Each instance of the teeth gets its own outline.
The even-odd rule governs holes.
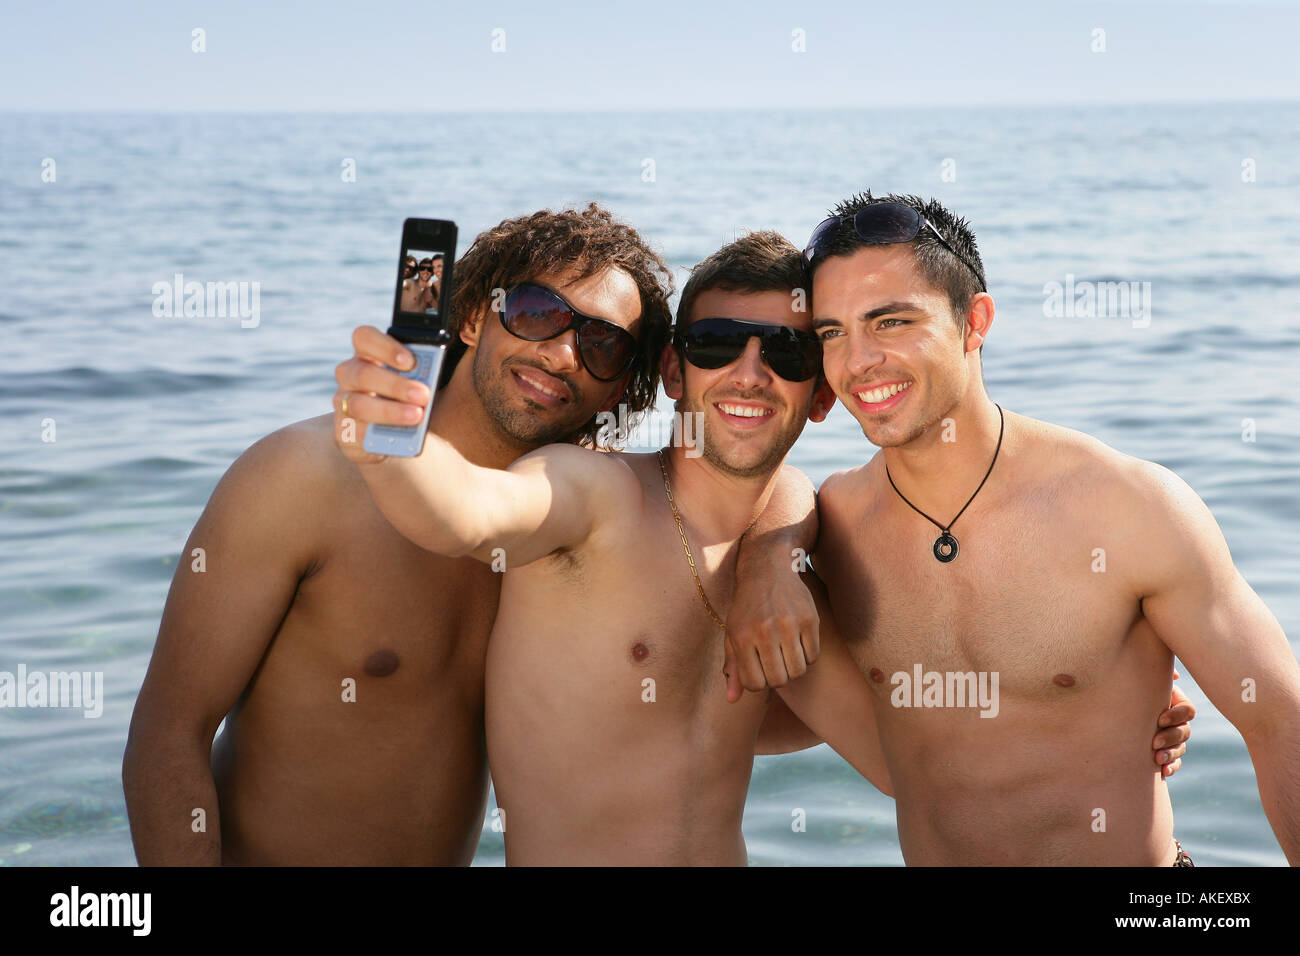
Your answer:
[[[740,417],[762,417],[771,414],[769,410],[747,406],[720,404],[717,406],[725,413]]]
[[[529,385],[546,394],[559,398],[564,398],[562,393],[547,387],[531,377],[525,376],[521,376]]]
[[[882,402],[910,386],[912,382],[907,382],[878,388],[872,390],[855,392],[856,396],[865,403],[874,404]]]

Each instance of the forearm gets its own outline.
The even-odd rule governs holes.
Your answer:
[[[376,463],[363,463],[358,466],[374,501],[391,525],[407,539],[427,550],[450,556],[460,556],[474,552],[484,544],[481,518],[491,507],[492,471],[471,465],[449,443],[431,433],[426,438],[423,454],[414,459],[390,457]]]
[[[216,789],[210,766],[209,750],[200,741],[133,736],[128,742],[123,763],[123,784],[133,844],[140,866],[219,866],[222,861],[220,819]]]
[[[880,737],[870,689],[839,636],[832,631],[826,634],[819,661],[810,665],[806,676],[777,690],[792,713],[883,793],[893,796],[892,782]]]
[[[770,693],[767,709],[755,745],[755,755],[775,755],[796,752],[822,744],[822,739],[810,729],[792,712],[779,693]]]
[[[1276,725],[1275,729],[1258,730],[1245,739],[1254,764],[1262,806],[1287,859],[1292,866],[1300,865],[1300,728],[1294,720]]]
[[[869,703],[862,707],[860,698],[855,701],[841,697],[832,707],[809,708],[805,697],[796,704],[793,696],[786,696],[786,701],[812,732],[818,735],[847,762],[883,794],[893,797],[892,780],[880,741],[873,715],[868,716]],[[800,691],[802,682],[795,682],[780,692]]]
[[[783,466],[766,507],[741,539],[738,555],[737,576],[741,578],[777,563],[789,565],[797,571],[802,568],[802,559],[814,550],[819,527],[816,502],[816,492],[810,480],[799,470],[789,466]]]

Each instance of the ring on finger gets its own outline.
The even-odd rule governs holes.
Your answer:
[[[349,410],[349,405],[350,393],[345,393],[341,401],[340,409],[343,417],[346,418],[350,417]]]

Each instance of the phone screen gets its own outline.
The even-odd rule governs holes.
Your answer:
[[[398,308],[399,313],[415,314],[431,318],[440,317],[443,281],[447,263],[447,250],[432,247],[432,243],[424,243],[420,246],[411,246],[404,250]]]

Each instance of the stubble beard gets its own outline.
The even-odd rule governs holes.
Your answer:
[[[514,444],[536,449],[551,443],[568,443],[576,437],[585,422],[547,421],[528,410],[511,407],[504,378],[511,374],[507,366],[491,364],[481,350],[475,350],[472,371],[473,386],[486,413],[501,435]],[[574,404],[580,404],[581,392],[570,382],[570,387],[574,395]]]
[[[863,432],[869,441],[881,448],[892,448],[905,446],[925,436],[942,423],[959,401],[959,396],[955,390],[950,395],[938,396],[938,400],[929,404],[931,409],[923,410],[910,426],[905,426],[905,431],[899,436],[878,433],[873,437],[864,424]]]
[[[777,470],[801,432],[803,426],[796,421],[776,436],[758,461],[748,466],[724,457],[717,445],[709,441],[707,431],[702,431],[698,439],[702,446],[702,457],[717,470],[729,476],[744,479],[765,476]],[[683,416],[695,412],[703,413],[706,409],[696,406],[685,397],[675,402],[675,409]]]

